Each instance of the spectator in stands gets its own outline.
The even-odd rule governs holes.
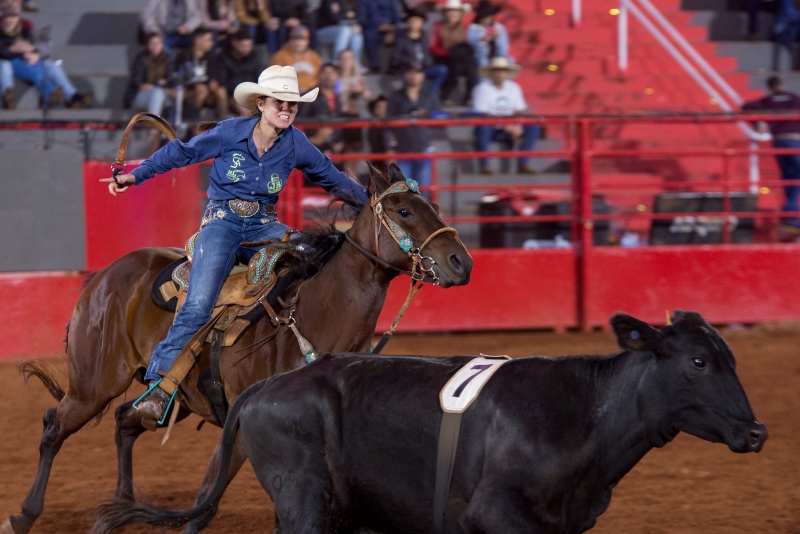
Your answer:
[[[392,74],[402,74],[413,64],[422,64],[432,92],[438,94],[448,74],[448,67],[442,64],[435,64],[429,49],[430,39],[423,29],[426,19],[425,12],[409,9],[406,15],[406,29],[398,31],[397,37],[392,52],[389,71]]]
[[[400,4],[398,0],[361,0],[359,4],[359,21],[363,30],[370,70],[374,73],[379,73],[381,69],[380,56],[379,52],[381,45],[391,45],[394,41],[396,27],[401,20]]]
[[[339,117],[341,112],[339,97],[336,91],[339,79],[339,69],[331,63],[326,63],[321,68],[319,74],[319,95],[315,101],[302,107],[298,113],[298,118],[314,122],[327,122]],[[306,132],[308,139],[322,152],[328,155],[340,152],[342,148],[342,141],[340,131],[331,127],[323,127],[315,130],[310,130]]]
[[[465,77],[467,82],[467,92],[460,103],[464,105],[471,91],[478,81],[474,50],[467,41],[468,27],[465,16],[471,9],[471,5],[462,3],[461,0],[449,0],[439,8],[443,13],[443,20],[438,22],[434,25],[432,42],[430,50],[437,63],[442,64],[448,67],[448,75],[443,85],[441,95],[450,106],[456,103],[451,100],[453,91],[458,86],[458,81],[461,76]]]
[[[793,111],[800,111],[800,97],[796,94],[786,91],[782,81],[778,76],[770,76],[767,81],[769,93],[762,99],[745,103],[743,109],[749,111],[784,112]],[[773,137],[773,147],[800,149],[800,121],[776,121],[769,123],[768,127]],[[800,180],[800,154],[777,155],[776,159],[781,171],[782,180]],[[800,212],[798,201],[800,194],[800,185],[784,186],[785,200],[782,211]],[[782,223],[800,230],[800,219],[795,215],[782,219]]]
[[[277,31],[275,43],[275,51],[284,46],[291,37],[295,29],[300,26],[309,27],[311,20],[309,14],[308,0],[271,0],[269,7],[272,15],[276,19],[277,27]],[[274,60],[272,64],[277,64]],[[309,38],[311,37],[309,30]]]
[[[301,92],[305,92],[312,89],[318,85],[319,70],[323,63],[319,55],[309,47],[310,31],[304,26],[300,25],[293,28],[289,42],[280,49],[271,59],[272,64],[284,66],[292,66],[296,70]]]
[[[475,110],[493,117],[505,117],[524,114],[528,109],[520,86],[509,78],[519,73],[521,67],[511,64],[506,57],[493,58],[490,65],[481,69],[481,75],[484,79],[474,88],[472,100]],[[475,127],[475,150],[481,152],[487,152],[491,141],[508,144],[512,149],[516,142],[521,140],[519,149],[525,151],[532,150],[538,137],[540,129],[538,125],[507,124],[500,126],[487,125]],[[529,166],[529,157],[519,157],[518,162],[518,173],[535,174],[535,170]],[[483,157],[480,161],[480,172],[484,174],[493,174],[488,161]]]
[[[229,109],[238,115],[243,116],[249,115],[250,111],[238,104],[233,97],[233,91],[237,85],[246,81],[257,79],[263,68],[261,61],[254,49],[252,37],[246,28],[240,28],[236,33],[232,35],[214,62],[210,79],[210,85],[215,83],[220,87],[224,88],[229,99]]]
[[[200,28],[207,29],[213,31],[216,40],[236,31],[237,22],[235,8],[233,0],[198,0],[199,6],[202,16],[202,21]]]
[[[211,108],[215,110],[217,119],[225,119],[228,111],[228,94],[226,88],[211,78],[212,63],[216,60],[214,56],[214,42],[212,30],[200,28],[193,32],[193,44],[192,49],[184,52],[177,61],[179,78],[186,90],[186,101],[189,105],[185,107],[184,116],[192,116],[204,108]]]
[[[795,5],[793,0],[779,0],[779,5],[777,14],[773,22],[773,34],[776,42],[785,46],[792,52],[794,45],[800,38],[800,12]]]
[[[356,106],[360,115],[366,106],[365,104],[371,97],[371,93],[367,88],[366,81],[360,72],[361,70],[355,58],[353,51],[346,49],[337,56],[337,64],[339,68],[340,80],[339,87],[340,101],[343,106],[346,102],[350,106]]]
[[[351,50],[357,63],[360,65],[364,41],[364,38],[361,27],[358,23],[356,11],[358,6],[356,0],[322,0],[316,17],[317,27],[316,34],[317,44],[333,45],[333,57],[337,59],[344,50]]]
[[[142,23],[144,31],[149,34],[158,33],[163,35],[165,49],[169,51],[175,48],[190,48],[192,44],[191,39],[191,33],[203,23],[203,16],[198,0],[147,0],[142,15]]]
[[[411,66],[405,71],[404,78],[405,84],[404,88],[393,93],[389,96],[387,113],[390,118],[424,118],[441,108],[438,96],[434,93],[422,90],[425,79],[425,73],[422,65],[418,63]],[[398,154],[407,153],[418,153],[433,152],[431,127],[417,127],[398,127],[392,129],[396,143],[395,149]],[[431,160],[426,159],[412,160],[398,159],[397,164],[407,178],[415,179],[421,186],[429,186],[431,182]]]
[[[0,26],[0,60],[8,60],[12,69],[8,69],[9,63],[4,63],[5,67],[0,68],[0,83],[5,107],[15,107],[16,103],[13,93],[13,76],[32,83],[40,94],[42,104],[52,108],[64,104],[70,107],[89,107],[93,101],[93,93],[79,93],[72,84],[60,65],[50,60],[42,60],[33,41],[33,26],[29,23],[23,25],[18,6],[4,8],[2,22]]]
[[[474,21],[468,28],[468,41],[475,50],[475,56],[478,67],[486,67],[494,57],[509,57],[509,39],[505,26],[495,20],[495,15],[499,12],[500,8],[492,5],[488,0],[481,0],[477,8]]]
[[[381,154],[388,153],[393,151],[391,133],[389,129],[381,126],[371,126],[367,132],[367,140],[370,146],[370,152],[374,154]],[[369,103],[369,110],[373,118],[380,121],[385,121],[387,117],[388,105],[388,100],[382,94]],[[386,160],[374,160],[370,162],[377,168],[384,170],[389,166]]]
[[[266,43],[269,53],[272,54],[278,49],[278,32],[280,25],[280,21],[276,17],[272,17],[267,4],[267,0],[235,0],[235,8],[237,20],[241,27],[245,28],[249,31],[254,43]]]
[[[175,71],[175,65],[174,56],[165,50],[162,35],[157,33],[147,34],[145,48],[134,60],[132,65],[128,88],[124,102],[125,107],[146,111],[161,116],[169,100]]]

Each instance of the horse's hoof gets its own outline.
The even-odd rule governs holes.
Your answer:
[[[14,530],[11,524],[10,519],[9,517],[0,527],[0,534],[17,534]]]

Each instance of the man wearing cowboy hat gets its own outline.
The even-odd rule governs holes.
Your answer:
[[[495,20],[495,15],[500,11],[499,7],[493,5],[487,0],[481,0],[476,9],[474,22],[468,27],[468,42],[474,47],[477,66],[482,67],[488,66],[492,57],[509,57],[509,39],[505,26]]]
[[[236,103],[254,112],[252,117],[227,120],[185,143],[176,140],[167,144],[129,174],[101,180],[108,183],[110,194],[124,193],[130,185],[138,185],[157,174],[198,162],[214,159],[208,192],[209,201],[197,240],[187,297],[164,341],[155,347],[145,378],[151,384],[160,380],[159,372],[166,372],[183,347],[208,320],[223,283],[236,261],[247,263],[258,249],[239,246],[243,242],[257,242],[282,237],[288,227],[278,221],[275,206],[290,174],[294,168],[302,170],[309,179],[335,195],[364,202],[368,200],[366,190],[347,175],[337,170],[329,159],[310,143],[304,134],[292,126],[300,102],[314,102],[318,89],[301,96],[294,68],[275,65],[261,72],[257,83],[242,82],[234,90]],[[148,418],[160,420],[169,397],[161,388],[154,388],[138,406]]]
[[[509,62],[507,57],[494,57],[489,66],[480,69],[480,74],[484,78],[475,88],[472,95],[474,110],[495,117],[505,117],[524,114],[528,109],[520,86],[509,78],[519,73],[520,67]],[[519,150],[526,151],[532,150],[539,135],[539,125],[530,125],[509,124],[497,126],[489,125],[475,126],[475,151],[488,152],[490,142],[495,141],[513,146],[520,139]],[[529,164],[529,157],[519,157],[518,162],[518,173],[532,174],[536,172]],[[480,171],[484,174],[492,174],[488,159],[480,158]]]
[[[477,68],[475,61],[474,50],[471,45],[467,42],[468,26],[464,16],[471,11],[471,6],[459,0],[448,0],[445,4],[438,6],[443,15],[442,20],[434,24],[432,32],[432,39],[430,51],[438,64],[445,65],[448,69],[448,75],[442,87],[442,100],[452,98],[452,91],[457,87],[459,78],[463,76],[467,82],[467,93],[460,103],[464,104],[473,88],[478,83]]]

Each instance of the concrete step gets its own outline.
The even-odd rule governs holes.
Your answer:
[[[63,66],[66,72],[71,76],[128,76],[130,69],[130,47],[126,45],[105,45],[101,46],[89,45],[54,45],[51,54],[51,59],[60,59],[64,62]]]
[[[719,43],[717,52],[721,55],[734,56],[738,59],[738,71],[749,72],[761,70],[775,70],[780,71],[793,69],[790,55],[785,48],[772,42],[765,42],[729,41]]]

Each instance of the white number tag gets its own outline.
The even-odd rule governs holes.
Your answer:
[[[440,401],[443,412],[460,413],[466,410],[477,397],[482,388],[497,369],[510,359],[506,356],[484,356],[472,360],[459,370],[448,382],[440,393]]]

